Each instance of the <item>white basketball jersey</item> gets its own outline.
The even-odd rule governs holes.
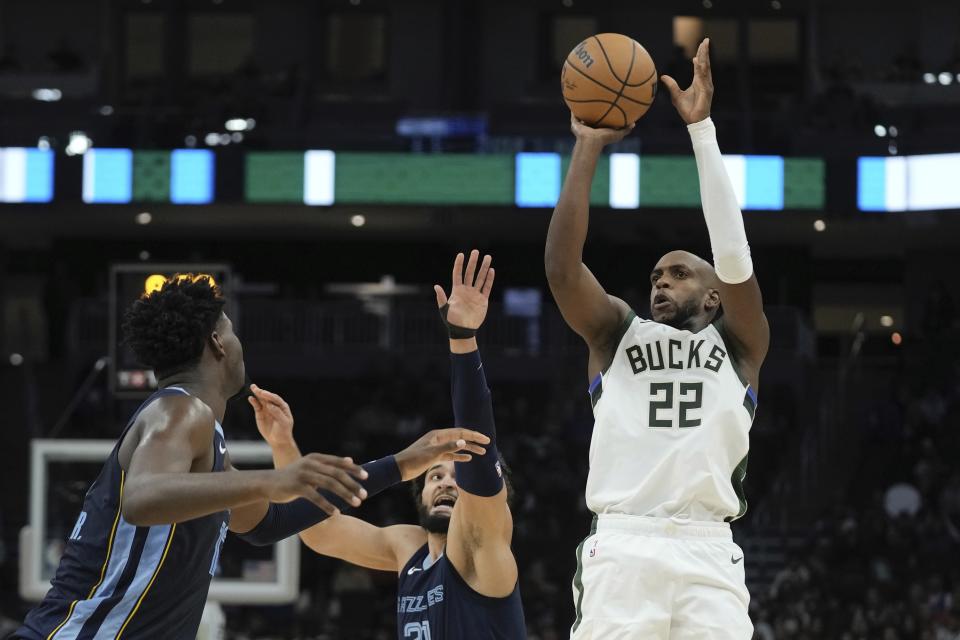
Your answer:
[[[632,313],[609,368],[594,380],[590,388],[595,420],[590,449],[590,467],[586,491],[587,506],[595,513],[615,513],[706,521],[732,521],[747,510],[742,485],[746,472],[749,433],[756,407],[756,395],[739,374],[720,333],[713,323],[697,333],[638,318]]]

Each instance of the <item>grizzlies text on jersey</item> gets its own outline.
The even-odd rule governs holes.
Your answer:
[[[522,640],[526,638],[524,615],[518,585],[509,596],[502,598],[486,597],[473,590],[463,579],[444,554],[431,564],[428,545],[424,544],[409,560],[399,575],[397,608],[398,636],[400,640]]]

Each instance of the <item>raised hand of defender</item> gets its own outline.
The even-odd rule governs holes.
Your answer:
[[[620,129],[604,128],[598,128],[592,127],[579,120],[571,113],[571,131],[579,141],[597,144],[603,146],[614,143],[619,142],[634,129],[635,123],[632,123],[625,127]]]
[[[489,254],[484,257],[478,271],[479,250],[472,250],[464,272],[464,253],[458,253],[453,266],[452,285],[449,299],[440,284],[434,286],[439,308],[449,303],[447,318],[449,324],[470,329],[478,329],[486,317],[489,297],[496,272],[491,266],[492,258]]]
[[[254,410],[258,430],[266,442],[272,446],[279,444],[286,444],[293,441],[292,433],[294,421],[291,411],[287,403],[278,395],[262,389],[255,385],[251,385],[250,388],[253,394],[248,400]]]
[[[669,92],[673,104],[686,124],[691,124],[702,121],[709,117],[714,89],[709,54],[709,37],[700,44],[696,55],[693,59],[694,73],[692,84],[685,90],[681,90],[676,82],[672,77],[665,75],[661,76],[661,81]]]
[[[331,516],[339,510],[317,491],[322,489],[332,492],[349,504],[357,507],[367,494],[358,481],[367,478],[367,472],[350,458],[318,453],[311,453],[274,472],[267,487],[268,497],[272,502],[288,502],[301,497],[308,499]],[[278,395],[260,388],[256,385],[251,385],[252,396],[248,399],[254,410],[258,431],[271,447],[293,443],[292,432],[294,421],[289,405]]]
[[[472,459],[471,454],[484,455],[486,450],[482,445],[489,444],[491,438],[481,433],[463,428],[449,428],[431,431],[394,456],[404,481],[418,477],[434,465],[444,461],[467,462]]]

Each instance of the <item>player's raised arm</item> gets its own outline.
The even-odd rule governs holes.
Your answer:
[[[449,299],[441,286],[435,285],[437,301],[450,338],[454,416],[456,425],[468,425],[489,437],[486,453],[455,464],[456,480],[459,493],[451,518],[447,541],[447,556],[462,578],[478,593],[491,597],[506,597],[516,586],[518,569],[510,547],[513,525],[498,452],[490,392],[487,386],[475,335],[485,318],[495,273],[489,255],[484,257],[478,268],[479,252],[475,250],[470,253],[464,274],[464,254],[458,254],[454,263],[451,292]]]
[[[569,169],[548,229],[545,251],[545,268],[549,286],[565,320],[590,346],[591,352],[608,350],[608,342],[629,312],[627,305],[617,298],[609,296],[583,261],[583,249],[587,236],[589,217],[589,195],[597,163],[605,145],[619,141],[632,130],[633,126],[618,130],[610,129],[592,129],[571,116],[571,129],[576,138]]]
[[[300,532],[300,539],[315,552],[369,568],[388,571],[399,571],[412,553],[424,543],[425,534],[421,526],[399,525],[379,527],[343,513],[338,513]],[[364,481],[370,497],[397,482],[414,479],[433,465],[445,461],[468,461],[472,454],[482,454],[489,439],[479,433],[466,429],[453,428],[430,431],[398,454],[362,465],[372,472],[374,467],[389,470],[388,483]],[[253,396],[249,400],[255,411],[258,429],[271,448],[276,469],[281,469],[297,462],[302,456],[293,435],[293,418],[289,406],[280,396],[252,385]]]
[[[754,271],[742,215],[731,183],[725,169],[717,141],[715,127],[710,117],[713,87],[709,55],[709,38],[701,43],[693,62],[695,79],[687,90],[681,90],[673,78],[664,75],[662,79],[679,114],[688,126],[698,167],[703,212],[708,228],[724,313],[722,323],[725,334],[733,338],[739,351],[738,356],[746,364],[751,383],[756,389],[758,373],[769,346],[770,331],[763,309],[761,291]]]

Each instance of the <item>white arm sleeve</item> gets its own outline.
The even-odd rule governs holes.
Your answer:
[[[753,265],[742,216],[734,190],[726,171],[716,138],[716,129],[710,117],[688,126],[698,169],[702,206],[708,230],[716,273],[723,282],[730,284],[743,283],[753,275]]]

